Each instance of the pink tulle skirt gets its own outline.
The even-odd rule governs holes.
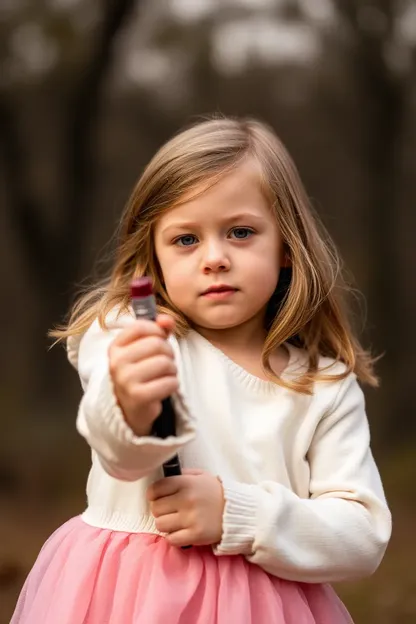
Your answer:
[[[209,548],[176,549],[162,537],[151,534],[133,534],[96,528],[86,524],[79,516],[64,524],[45,543],[22,589],[11,624],[319,624],[343,624],[352,622],[344,606],[329,585],[303,584],[287,581],[271,576],[241,556],[228,556],[216,557]]]

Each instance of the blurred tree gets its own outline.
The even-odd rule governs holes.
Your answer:
[[[82,68],[77,66],[73,70],[77,78],[65,104],[66,115],[61,146],[63,156],[58,173],[60,191],[53,205],[46,209],[30,182],[27,139],[23,134],[17,105],[13,98],[13,89],[7,91],[7,84],[3,84],[0,93],[0,128],[9,214],[16,240],[22,254],[34,288],[38,292],[39,312],[39,337],[44,345],[45,331],[62,316],[63,310],[68,308],[70,295],[69,286],[79,279],[88,225],[92,214],[90,191],[93,183],[96,158],[96,132],[103,100],[103,94],[113,57],[116,38],[136,6],[136,0],[104,0],[101,4],[101,12],[97,34],[88,57],[81,57]],[[37,368],[38,379],[46,384],[45,391],[50,398],[52,388],[59,389],[62,399],[62,388],[58,381],[64,359],[60,356],[42,359],[47,368],[47,374],[42,366]],[[3,69],[7,75],[6,58],[3,50]]]
[[[400,363],[402,349],[408,338],[404,307],[407,298],[403,296],[399,275],[403,272],[401,250],[403,238],[401,228],[399,191],[403,167],[403,136],[411,86],[414,79],[414,41],[409,41],[403,33],[405,21],[415,17],[415,3],[399,0],[334,0],[348,35],[349,60],[355,78],[360,110],[361,147],[368,174],[367,198],[368,204],[366,228],[369,252],[368,256],[371,269],[367,292],[370,315],[375,328],[369,331],[378,350],[386,352],[379,365],[386,390],[383,394],[383,401],[387,401],[386,410],[395,416],[385,420],[389,437],[393,434],[400,436],[409,428],[408,409],[399,409],[408,398],[404,396]]]

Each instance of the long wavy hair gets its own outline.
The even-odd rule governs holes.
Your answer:
[[[347,300],[352,293],[342,276],[340,259],[334,246],[311,206],[297,170],[288,152],[271,128],[256,120],[216,117],[198,123],[176,135],[159,150],[144,170],[133,191],[122,216],[113,267],[108,278],[80,295],[71,312],[68,323],[49,333],[58,341],[84,333],[96,318],[106,329],[106,317],[111,310],[118,309],[121,314],[129,309],[129,285],[133,277],[148,275],[153,279],[159,312],[168,313],[176,319],[176,337],[183,337],[190,328],[189,321],[169,298],[155,252],[153,239],[155,223],[164,212],[201,193],[249,158],[257,162],[261,173],[259,181],[274,213],[292,267],[282,271],[276,291],[269,304],[267,312],[267,333],[262,356],[264,369],[274,382],[304,393],[310,393],[314,382],[320,379],[330,380],[341,379],[353,371],[361,382],[376,386],[377,380],[373,369],[374,359],[362,347],[350,324],[350,307]],[[270,354],[286,341],[306,350],[309,361],[308,370],[293,381],[283,380],[274,374],[270,365]],[[327,356],[345,364],[340,374],[334,374],[328,369],[319,369],[319,356]]]

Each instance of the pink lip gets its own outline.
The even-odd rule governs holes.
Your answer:
[[[204,294],[204,297],[219,300],[224,299],[234,294],[235,294],[236,290],[225,290],[221,291],[211,291],[207,293]]]
[[[227,297],[235,293],[237,289],[227,285],[217,285],[211,287],[202,293],[202,295],[209,298],[218,299],[222,299]]]

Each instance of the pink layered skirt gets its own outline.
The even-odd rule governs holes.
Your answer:
[[[329,585],[294,583],[271,576],[241,556],[215,556],[209,548],[176,549],[162,537],[151,534],[135,534],[96,528],[85,523],[80,517],[75,517],[59,528],[46,542],[22,589],[11,624],[344,624],[353,622],[341,602]]]

